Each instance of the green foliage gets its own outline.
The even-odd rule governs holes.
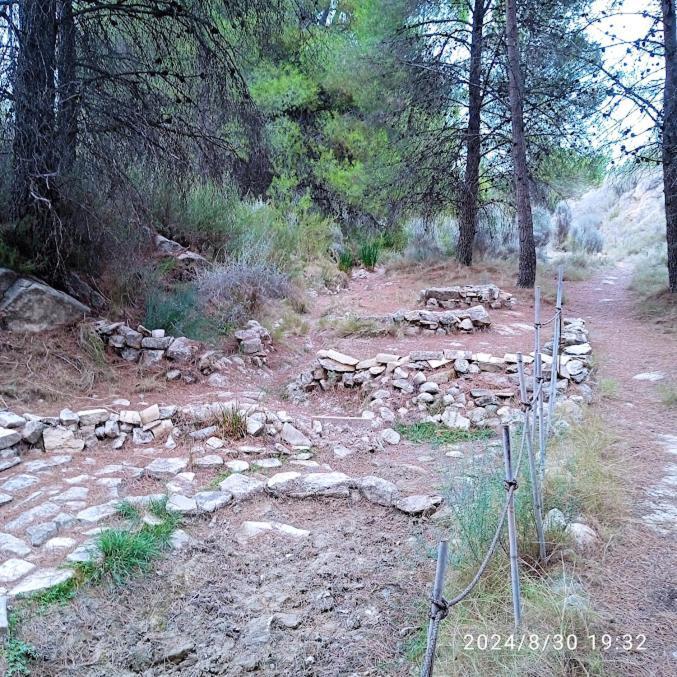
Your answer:
[[[53,605],[63,605],[70,601],[74,597],[81,582],[77,576],[76,576],[64,582],[40,592],[32,594],[29,601],[39,607],[37,608],[44,608]]]
[[[167,290],[161,289],[149,292],[146,302],[146,310],[143,322],[145,326],[164,329],[168,335],[177,336],[184,336],[198,340],[209,341],[214,339],[223,333],[224,327],[219,327],[214,320],[204,313],[198,301],[197,289],[192,284],[183,284]]]
[[[609,161],[607,157],[597,154],[584,154],[573,149],[563,148],[558,148],[546,155],[536,168],[535,173],[536,177],[548,187],[548,206],[554,208],[559,200],[577,197],[590,188],[601,184],[604,179],[607,165]]]
[[[4,650],[5,659],[7,666],[6,677],[14,677],[31,674],[30,664],[32,660],[37,658],[38,654],[33,646],[12,637],[6,643]]]
[[[493,436],[493,431],[488,428],[484,428],[468,431],[455,429],[451,429],[441,425],[429,422],[421,422],[413,424],[399,424],[396,429],[404,439],[417,443],[429,443],[435,445],[454,444],[464,442],[487,440]]]
[[[291,112],[312,111],[319,105],[319,85],[293,65],[285,64],[277,68],[269,64],[265,64],[255,72],[250,88],[250,92],[254,100],[264,112],[275,115]]]
[[[358,254],[359,258],[364,266],[369,269],[374,269],[379,259],[381,249],[381,245],[379,239],[375,238],[363,242],[359,247]]]
[[[672,408],[677,408],[677,385],[671,383],[662,385],[659,386],[658,390],[661,402],[664,406]]]
[[[348,249],[344,249],[339,252],[338,268],[343,272],[348,273],[352,270],[355,265],[355,261],[353,253]]]

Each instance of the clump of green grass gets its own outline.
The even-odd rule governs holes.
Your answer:
[[[128,520],[132,522],[139,522],[141,519],[141,513],[138,508],[128,501],[125,500],[120,502],[117,506],[117,513],[123,518]]]
[[[339,254],[337,263],[339,270],[345,273],[349,273],[355,265],[355,259],[353,253],[348,249],[343,249]]]
[[[486,440],[492,437],[494,433],[491,429],[485,428],[470,430],[465,430],[451,429],[441,425],[429,422],[421,422],[412,424],[397,424],[396,429],[403,438],[416,443],[429,443],[435,445],[453,444],[457,443]]]
[[[218,422],[218,426],[223,437],[234,439],[241,439],[247,436],[247,431],[246,416],[242,412],[236,402],[233,407],[224,410]]]
[[[229,477],[232,473],[229,471],[224,471],[219,473],[209,482],[208,487],[210,489],[218,489],[220,483]]]
[[[29,601],[41,609],[54,605],[63,605],[73,599],[81,582],[78,575],[64,582],[40,592],[32,594]]]
[[[356,315],[350,314],[336,321],[333,326],[335,335],[343,338],[348,336],[365,337],[383,336],[388,334],[392,329],[372,319],[362,318]]]
[[[361,244],[358,252],[359,258],[364,266],[368,269],[373,270],[379,260],[381,251],[381,242],[377,239],[370,239]]]
[[[677,407],[677,385],[673,384],[666,384],[659,386],[659,392],[662,404],[668,407],[673,408]]]
[[[101,532],[96,539],[96,545],[99,552],[99,558],[79,566],[81,575],[88,581],[96,583],[108,578],[117,586],[136,573],[142,573],[148,570],[152,562],[169,546],[172,534],[180,523],[179,516],[166,510],[166,499],[150,501],[147,507],[149,513],[160,519],[160,523],[154,524],[141,523],[141,515],[135,507],[123,502],[118,510],[134,523],[131,529],[114,528]]]
[[[599,385],[599,391],[602,397],[608,399],[614,399],[618,396],[619,390],[619,385],[617,381],[613,379],[609,378],[605,378],[600,380]]]

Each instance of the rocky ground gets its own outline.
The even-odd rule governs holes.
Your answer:
[[[82,590],[71,604],[25,620],[22,631],[39,652],[35,675],[236,674],[255,669],[271,675],[408,674],[407,646],[417,638],[434,563],[431,558],[454,485],[473,475],[477,462],[501,465],[496,441],[444,445],[414,444],[394,433],[395,419],[411,421],[425,417],[449,423],[443,412],[454,406],[468,428],[499,425],[516,408],[514,362],[468,369],[444,350],[499,355],[533,351],[532,303],[517,292],[515,306],[489,309],[490,329],[441,335],[435,331],[340,337],[335,331],[344,313],[368,316],[415,306],[420,288],[445,281],[442,267],[423,280],[417,275],[375,273],[356,278],[342,295],[316,298],[311,312],[309,333],[278,346],[259,363],[228,363],[219,386],[206,375],[139,396],[123,390],[91,392],[87,406],[107,411],[107,426],[124,424],[121,412],[159,411],[148,424],[129,423],[128,440],[114,450],[116,435],[83,435],[81,422],[56,422],[56,429],[71,427],[72,439],[87,437],[86,447],[24,450],[20,463],[1,472],[2,516],[0,586],[17,596],[69,575],[60,563],[96,557],[91,541],[99,529],[117,524],[116,505],[124,498],[143,505],[149,496],[169,495],[169,507],[182,515],[183,525],[173,543],[175,551],[149,574],[112,593],[107,587]],[[656,372],[663,380],[674,377],[675,347],[630,319],[624,277],[606,272],[590,283],[567,283],[567,314],[583,318],[592,329],[592,343],[602,356],[601,370],[622,379],[624,390],[652,401],[657,382],[632,378],[642,371]],[[653,464],[641,464],[642,490],[635,498],[638,535],[664,556],[674,534],[674,470],[664,469],[675,442],[665,417],[651,415],[652,437],[640,436],[629,422],[647,416],[630,398],[622,403],[624,439],[638,439],[634,455],[650,454]],[[364,361],[384,353],[408,357],[400,364],[383,362],[391,383],[403,377],[412,391],[390,387],[384,399],[372,395],[384,386],[379,362],[370,388],[323,388],[319,382],[296,401],[289,400],[287,386],[315,364],[316,351],[332,348]],[[248,439],[238,440],[180,414],[203,406],[205,402],[234,403],[247,414]],[[606,361],[618,340],[652,346],[652,359],[637,361],[637,370]],[[643,618],[670,647],[669,631],[651,615],[667,620],[675,608],[641,604]],[[444,364],[412,368],[412,351],[439,352]],[[646,558],[638,543],[626,543],[641,574]],[[173,427],[142,442],[141,433],[156,429],[164,419]],[[60,417],[67,398],[49,403],[45,412]],[[621,564],[621,553],[609,548],[611,576]],[[504,402],[487,398],[486,391],[512,390]],[[602,402],[602,414],[616,419],[619,405],[612,411]],[[663,574],[663,600],[673,598]],[[438,385],[434,373],[453,372]],[[600,605],[618,609],[600,594]]]

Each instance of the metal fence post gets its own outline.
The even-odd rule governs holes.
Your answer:
[[[427,635],[427,647],[421,671],[421,677],[431,677],[433,673],[433,668],[439,625],[440,621],[446,616],[446,603],[443,598],[444,584],[444,580],[448,556],[448,542],[445,540],[441,540],[438,545],[436,571],[431,600],[430,617]]]
[[[521,596],[519,574],[517,540],[514,505],[514,492],[517,487],[513,474],[511,454],[510,431],[508,425],[503,425],[503,444],[505,475],[505,486],[508,493],[508,509],[507,516],[508,522],[510,569],[513,606],[515,627],[519,628],[521,624]]]

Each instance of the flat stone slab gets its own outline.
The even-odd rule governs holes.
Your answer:
[[[274,521],[268,522],[245,521],[238,532],[238,536],[243,539],[253,538],[265,533],[276,533],[297,538],[302,538],[310,535],[309,531],[286,524]]]
[[[158,479],[169,479],[184,471],[188,464],[188,459],[177,457],[171,458],[157,458],[145,467],[145,471],[148,476]]]
[[[90,507],[80,511],[76,515],[77,519],[83,522],[91,523],[95,523],[105,518],[110,517],[116,514],[119,501],[110,501],[110,502]]]
[[[399,500],[394,504],[400,511],[413,516],[426,516],[434,513],[443,502],[443,497],[438,495],[412,495]]]
[[[235,500],[243,500],[260,493],[264,491],[265,485],[263,481],[240,474],[236,473],[223,480],[219,485],[222,492],[231,494]]]
[[[10,558],[0,565],[0,583],[6,583],[13,582],[24,576],[35,568],[35,564],[22,559]]]
[[[13,492],[20,491],[29,487],[38,482],[39,478],[31,475],[23,474],[19,474],[5,481],[0,487],[4,491]]]
[[[0,552],[9,552],[21,556],[27,555],[31,552],[31,548],[22,540],[10,534],[4,533],[0,533]]]
[[[11,521],[6,524],[5,528],[10,531],[14,531],[24,529],[36,520],[49,517],[57,513],[60,509],[57,504],[50,502],[46,502],[28,510],[21,514]]]
[[[19,596],[33,593],[45,590],[70,580],[74,576],[74,572],[69,569],[46,568],[33,572],[25,578],[9,592],[9,596]]]
[[[195,498],[189,497],[179,494],[175,494],[170,496],[166,504],[166,508],[167,512],[182,514],[194,514],[197,510],[197,504]]]
[[[266,490],[273,495],[297,498],[306,498],[314,496],[333,497],[347,497],[350,493],[351,478],[341,472],[313,473],[303,474],[296,472],[287,472],[274,475],[267,481]]]
[[[203,512],[213,512],[227,505],[233,501],[233,496],[231,493],[220,491],[203,491],[195,494],[194,498],[196,502],[198,511]]]
[[[40,459],[24,463],[23,468],[29,472],[40,472],[61,465],[68,463],[72,460],[72,455],[57,455],[49,456],[45,459]]]
[[[658,372],[644,372],[634,375],[633,378],[634,380],[655,382],[665,379],[665,374]]]

